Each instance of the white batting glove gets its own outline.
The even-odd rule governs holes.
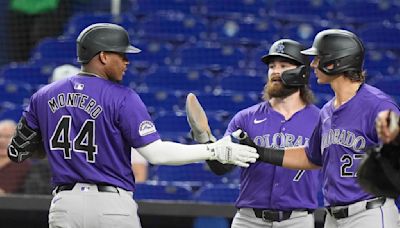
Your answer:
[[[211,152],[211,156],[209,160],[217,160],[224,164],[232,164],[243,167],[247,167],[250,165],[247,163],[255,163],[259,156],[255,148],[244,145],[241,145],[232,141],[232,140],[237,141],[233,136],[229,135],[224,137],[216,142],[207,145],[207,149]],[[241,129],[231,134],[234,135],[240,135]]]

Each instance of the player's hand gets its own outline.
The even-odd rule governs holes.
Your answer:
[[[212,134],[208,123],[208,119],[206,115],[204,110],[196,97],[193,93],[189,93],[187,96],[186,103],[187,121],[191,128],[191,132],[192,137],[196,142],[201,143],[205,143],[214,142],[217,140],[216,139]]]
[[[395,139],[396,137],[399,133],[399,116],[395,113],[391,111],[387,110],[388,111],[383,111],[379,113],[376,119],[376,129],[378,136],[383,142],[384,143],[388,143]]]
[[[249,146],[237,144],[233,141],[237,141],[236,136],[240,135],[242,131],[240,130],[235,131],[232,135],[226,136],[214,143],[208,144],[208,148],[212,154],[210,160],[217,160],[224,164],[232,164],[237,165],[243,167],[248,167],[250,163],[254,163],[259,156],[255,148]]]

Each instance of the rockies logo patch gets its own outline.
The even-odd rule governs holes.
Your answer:
[[[154,125],[151,121],[146,120],[146,121],[141,122],[139,128],[139,135],[141,136],[145,136],[150,134],[156,132],[156,129]]]
[[[277,53],[284,53],[284,51],[285,47],[283,43],[281,43],[277,45],[276,50]]]

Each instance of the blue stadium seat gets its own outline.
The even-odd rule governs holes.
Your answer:
[[[49,79],[52,73],[53,69],[36,65],[20,65],[10,64],[2,68],[0,74],[0,78],[1,78],[7,81],[16,83],[20,84],[24,84],[28,87],[30,87],[34,90],[38,88],[43,85],[48,84]]]
[[[210,185],[212,186],[207,186],[203,187],[195,194],[194,199],[195,200],[199,202],[203,202],[222,203],[234,203],[238,197],[239,195],[239,186],[237,185]]]
[[[219,95],[207,94],[198,94],[197,97],[206,112],[209,112],[221,110],[231,112],[237,112],[242,109],[249,107],[258,103],[260,101],[250,96],[246,93],[237,93],[229,95],[223,94]]]
[[[226,77],[221,80],[220,84],[221,88],[224,93],[233,94],[237,92],[252,92],[260,95],[263,90],[265,83],[266,78],[264,77],[259,77],[237,76],[229,76],[231,77]]]
[[[192,192],[189,190],[181,186],[169,185],[146,183],[136,183],[136,189],[134,195],[135,200],[190,200],[192,197]]]
[[[295,40],[299,42],[305,46],[306,48],[312,45],[312,43],[316,34],[321,31],[325,29],[327,29],[327,27],[323,26],[318,23],[312,22],[304,22],[302,23],[290,23],[288,26],[284,27],[284,30],[282,38],[287,38]]]
[[[170,68],[158,68],[158,70],[145,76],[143,81],[144,85],[149,91],[170,90],[177,90],[189,92],[190,91],[196,91],[200,92],[205,91],[210,91],[211,89],[212,83],[210,79],[199,71],[195,70],[187,71],[177,71]]]
[[[267,15],[270,4],[268,3],[272,1],[259,1],[237,0],[230,0],[229,3],[223,1],[207,0],[203,0],[203,6],[201,12],[204,16],[214,18],[236,18],[249,17],[247,16],[254,17],[262,17]]]
[[[177,58],[177,60],[182,67],[194,67],[199,68],[216,67],[220,67],[223,69],[229,67],[237,68],[244,63],[245,55],[235,47],[228,47],[230,46],[222,47],[209,46],[202,44],[200,44],[194,47],[188,47],[182,50],[180,54]]]
[[[380,89],[386,93],[390,95],[400,96],[399,84],[400,86],[400,78],[397,77],[393,77],[387,76],[383,78],[379,80],[378,80],[374,83],[372,85]]]
[[[43,60],[50,60],[53,62],[57,62],[60,66],[62,62],[63,63],[76,64],[77,62],[76,45],[76,40],[70,40],[51,38],[47,38],[41,41],[40,41],[38,45],[34,48],[33,52],[32,61],[37,63]]]
[[[154,174],[154,179],[158,181],[176,182],[177,183],[181,182],[194,183],[196,186],[196,182],[202,185],[209,183],[215,183],[219,184],[226,183],[230,183],[237,173],[233,172],[232,174],[226,174],[222,176],[218,176],[211,172],[207,164],[205,163],[192,163],[185,165],[178,166],[174,166],[160,165],[155,167]]]
[[[149,66],[155,64],[158,66],[164,66],[169,64],[172,62],[171,58],[173,57],[174,53],[172,46],[167,43],[159,42],[152,40],[138,40],[137,38],[133,37],[131,42],[137,47],[142,50],[141,52],[132,56],[130,64],[133,64],[133,68],[137,66],[134,64],[140,63],[141,65],[145,64]]]
[[[369,72],[379,72],[384,75],[396,75],[400,72],[400,68],[399,66],[400,60],[395,57],[394,55],[388,54],[385,50],[381,50],[377,49],[378,50],[369,50],[365,53],[365,57],[364,68]],[[371,76],[374,77],[374,75],[371,75],[369,73],[367,79]]]
[[[120,25],[132,33],[136,26],[134,17],[129,14],[125,13],[117,16],[113,16],[112,14],[103,12],[92,13],[84,12],[86,13],[81,13],[73,15],[68,22],[66,29],[63,35],[64,37],[72,39],[76,39],[79,34],[83,29],[92,24],[97,23],[112,23]]]
[[[393,25],[387,24],[381,24],[377,23],[379,24],[367,25],[359,30],[358,34],[361,39],[368,48],[373,49],[395,49],[400,50],[400,44],[398,40],[400,36],[400,29]]]
[[[156,14],[145,19],[139,26],[138,35],[141,39],[152,40],[156,40],[167,41],[175,45],[180,45],[184,43],[190,42],[194,42],[200,38],[200,37],[205,36],[206,31],[206,27],[203,21],[199,18],[191,16],[182,16],[175,15],[175,16],[159,14]]]
[[[158,14],[162,13],[169,14],[175,14],[179,13],[189,15],[195,12],[197,8],[199,1],[197,0],[161,0],[163,1],[157,0],[136,0],[136,3],[132,5],[132,9],[134,14],[138,17],[145,17],[152,14],[156,13]]]
[[[250,20],[246,21],[232,20],[222,20],[215,23],[211,27],[210,38],[218,41],[222,43],[226,43],[239,44],[243,46],[258,46],[262,44],[267,43],[280,37],[279,27],[274,22],[274,20],[269,20],[264,18],[262,19]]]
[[[182,111],[184,108],[184,103],[183,99],[179,96],[171,92],[167,91],[159,91],[153,92],[140,92],[139,95],[150,113],[159,114],[170,112],[171,113],[172,111],[177,112]]]
[[[395,22],[396,16],[400,10],[397,6],[393,5],[390,1],[353,0],[351,1],[343,1],[336,5],[335,9],[337,13],[336,18],[343,23],[351,23],[361,25],[359,24],[372,23],[386,20]]]
[[[0,104],[0,120],[10,119],[16,121],[14,122],[18,122],[22,115],[23,111],[22,105],[20,104],[13,104],[8,102],[4,102],[3,99]],[[2,97],[3,96],[0,91],[0,97]]]
[[[320,1],[298,0],[295,1],[291,0],[280,0],[278,1],[274,1],[274,5],[272,7],[270,15],[278,19],[283,21],[296,22],[305,22],[303,21],[311,22],[320,21],[324,19],[326,20],[332,18],[333,16],[331,9],[331,5],[330,5],[325,1]]]
[[[5,82],[0,84],[0,100],[1,102],[5,101],[14,103],[22,105],[23,104],[27,102],[32,94],[32,92],[29,87],[28,89],[26,85],[15,83],[17,82],[3,81]]]
[[[189,125],[187,124],[186,115],[180,115],[180,116],[173,114],[166,114],[168,115],[161,116],[157,118],[154,120],[156,127],[156,128],[160,133],[165,132],[172,132],[170,131],[177,132],[184,132],[188,133],[190,129]]]

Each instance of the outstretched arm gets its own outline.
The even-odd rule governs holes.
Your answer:
[[[248,167],[250,163],[254,163],[259,156],[254,148],[245,145],[241,145],[232,141],[233,136],[229,135],[213,143],[207,144],[190,145],[158,140],[143,147],[137,149],[137,151],[147,159],[151,164],[159,164],[180,165],[205,160],[217,160],[224,164],[232,164],[244,167]]]
[[[308,158],[304,147],[294,147],[283,149],[266,148],[258,146],[247,136],[244,132],[240,137],[240,143],[242,144],[251,146],[257,149],[257,153],[261,156],[257,159],[260,161],[288,168],[297,170],[301,169],[305,170],[310,169],[315,169],[320,167],[311,162]]]

